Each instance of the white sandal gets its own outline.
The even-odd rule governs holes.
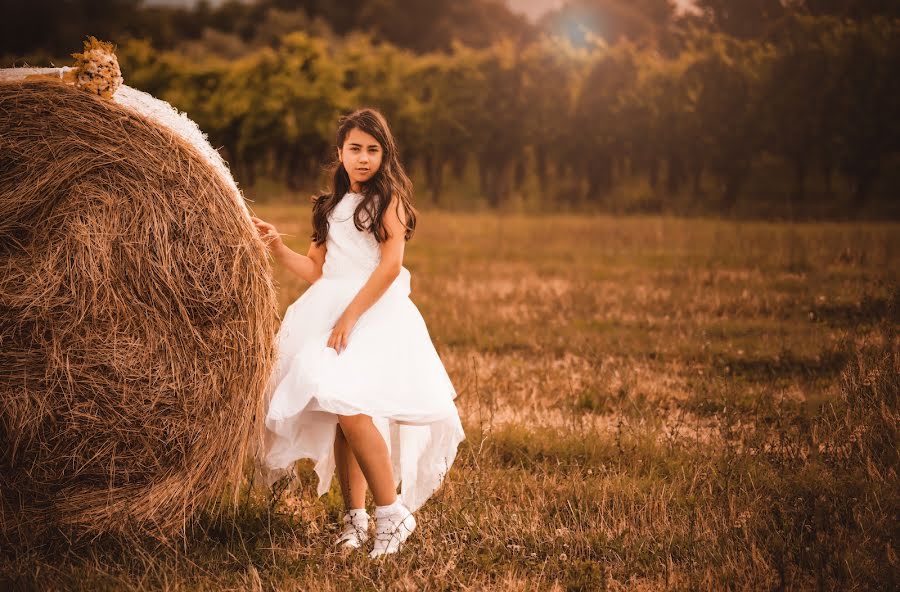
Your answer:
[[[376,530],[373,548],[369,555],[370,558],[376,558],[384,555],[399,552],[404,542],[410,535],[416,527],[416,520],[410,510],[401,504],[398,510],[391,514],[380,515],[376,509]]]
[[[356,549],[362,547],[369,537],[368,531],[369,525],[369,516],[367,513],[357,514],[355,518],[351,516],[349,512],[345,512],[342,517],[343,529],[335,541],[334,545],[346,549]]]

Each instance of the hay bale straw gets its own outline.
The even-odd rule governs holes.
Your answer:
[[[71,533],[137,532],[163,536],[178,532],[197,510],[218,505],[228,484],[238,485],[244,462],[253,448],[275,353],[276,301],[268,260],[231,178],[225,179],[191,142],[135,111],[55,80],[0,80],[0,531],[7,541],[21,541],[56,527]]]

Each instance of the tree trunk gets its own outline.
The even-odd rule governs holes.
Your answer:
[[[683,160],[675,154],[669,157],[667,165],[667,174],[666,185],[667,193],[671,195],[678,194],[685,176]]]
[[[834,169],[834,165],[831,159],[826,157],[822,164],[822,173],[825,183],[825,193],[826,197],[831,198],[834,196],[833,179]]]
[[[514,187],[516,191],[521,191],[524,186],[525,178],[526,180],[527,169],[524,157],[521,157],[516,160],[514,167],[513,180]]]
[[[691,172],[692,180],[692,189],[694,198],[701,197],[705,194],[702,187],[703,165],[698,162],[693,165]]]
[[[439,205],[442,191],[443,181],[443,163],[429,152],[424,155],[423,162],[425,167],[426,177],[426,182],[430,190],[432,201],[434,205]]]
[[[860,210],[867,204],[878,175],[877,167],[867,166],[862,168],[854,175],[853,192],[854,202]]]
[[[255,163],[251,161],[246,161],[242,160],[240,167],[243,173],[242,177],[243,185],[250,187],[254,186],[256,182],[256,176]]]
[[[536,161],[536,172],[538,177],[540,190],[543,198],[547,196],[549,187],[548,173],[548,159],[546,149],[542,146],[538,146],[535,151]]]
[[[458,180],[464,176],[468,160],[466,156],[463,154],[452,158],[451,159],[450,163],[452,171],[452,175]]]
[[[485,157],[481,157],[478,163],[479,189],[482,196],[489,198],[491,172],[489,167],[484,158]]]
[[[794,180],[790,198],[793,204],[801,204],[805,199],[805,190],[808,165],[808,158],[804,155],[797,155],[794,159]]]
[[[725,174],[723,181],[723,192],[722,199],[723,209],[729,212],[733,210],[738,198],[740,190],[746,176],[743,169],[734,169]]]

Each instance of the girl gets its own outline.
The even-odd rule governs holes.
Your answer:
[[[318,479],[318,496],[327,492],[336,467],[346,511],[342,518],[344,527],[335,544],[345,548],[360,548],[369,537],[365,500],[367,485],[374,497],[376,529],[371,558],[396,552],[417,525],[413,514],[437,489],[456,456],[457,446],[465,437],[454,401],[456,392],[434,348],[421,314],[410,299],[410,272],[402,265],[405,242],[411,238],[416,224],[416,212],[410,202],[412,186],[400,162],[394,140],[384,117],[373,109],[362,109],[340,119],[332,192],[319,197],[314,202],[312,242],[305,256],[286,248],[274,226],[254,217],[256,227],[275,259],[292,272],[313,285],[287,309],[278,336],[279,359],[272,377],[272,395],[266,417],[265,463],[274,476],[290,469],[298,458],[313,458]]]

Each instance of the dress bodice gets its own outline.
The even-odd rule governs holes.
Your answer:
[[[329,216],[329,226],[326,241],[326,254],[322,275],[331,277],[346,276],[368,276],[377,266],[381,259],[380,245],[370,231],[357,229],[354,222],[354,213],[363,196],[357,193],[349,192],[343,196]],[[363,212],[362,221],[367,221]]]

